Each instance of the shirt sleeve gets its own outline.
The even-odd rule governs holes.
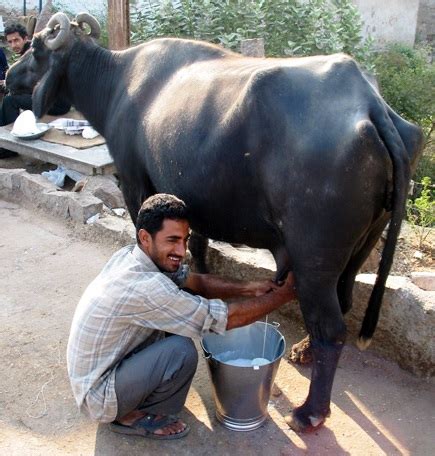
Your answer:
[[[141,294],[141,311],[133,313],[136,323],[149,328],[157,329],[192,338],[198,338],[209,332],[222,334],[226,331],[228,312],[226,303],[219,299],[207,299],[197,295],[193,295],[181,290],[170,278],[160,274],[156,274],[151,279],[141,283],[135,292]]]

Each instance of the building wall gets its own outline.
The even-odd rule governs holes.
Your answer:
[[[415,42],[417,25],[418,11],[420,1],[425,1],[434,2],[431,0],[353,0],[353,2],[358,8],[364,22],[363,32],[364,36],[371,35],[374,39],[377,45],[381,47],[390,42],[401,42],[412,46]]]
[[[428,42],[434,46],[435,38],[435,0],[420,0],[420,6],[418,14],[417,28],[416,37],[418,41]]]

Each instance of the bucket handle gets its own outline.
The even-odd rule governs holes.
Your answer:
[[[203,354],[204,359],[210,359],[212,356],[212,354],[207,350],[206,349],[202,343],[201,346],[202,348],[204,353]]]
[[[270,325],[275,327],[275,329],[279,328],[280,327],[280,323],[275,321],[273,322],[267,323]],[[265,320],[260,322],[266,324]]]

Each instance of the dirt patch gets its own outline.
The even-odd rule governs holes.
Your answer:
[[[422,227],[413,227],[405,221],[402,226],[401,234],[396,248],[394,262],[390,274],[408,276],[413,272],[420,271],[435,271],[434,257],[435,233],[435,229],[431,228],[424,229],[425,242],[421,243],[420,240]]]

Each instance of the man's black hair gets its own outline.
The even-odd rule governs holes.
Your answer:
[[[173,195],[161,193],[160,194],[156,194],[146,199],[139,210],[136,226],[136,236],[139,243],[138,233],[140,229],[144,229],[154,236],[154,234],[162,229],[163,222],[165,219],[178,220],[188,220],[188,211],[184,202],[180,199]]]
[[[15,22],[6,26],[4,30],[4,34],[7,38],[7,35],[12,34],[17,32],[21,37],[21,38],[25,39],[28,35],[26,28],[21,24],[17,22]]]

